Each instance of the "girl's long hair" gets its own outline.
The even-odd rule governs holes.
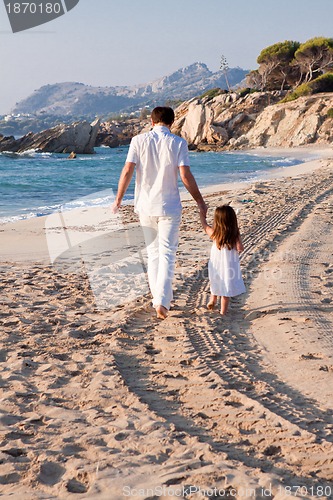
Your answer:
[[[239,231],[236,213],[231,206],[227,205],[222,205],[224,206],[217,207],[214,214],[213,231],[211,237],[215,242],[219,250],[223,247],[226,247],[230,250],[236,247],[236,243],[239,237]]]

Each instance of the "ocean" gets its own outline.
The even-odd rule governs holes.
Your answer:
[[[79,155],[73,160],[67,159],[68,155],[59,154],[28,152],[21,154],[0,153],[0,223],[10,222],[33,217],[48,215],[60,209],[65,210],[86,206],[109,205],[113,200],[113,196],[117,189],[118,179],[126,158],[128,147],[111,148],[101,147],[95,149],[96,155]],[[218,184],[233,182],[252,182],[262,176],[264,172],[280,167],[287,167],[302,162],[298,159],[282,157],[264,157],[260,155],[230,152],[190,152],[191,169],[200,188]],[[127,202],[133,199],[134,185],[133,179],[126,195]]]

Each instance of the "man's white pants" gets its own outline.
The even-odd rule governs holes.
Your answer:
[[[173,216],[152,216],[140,215],[140,221],[144,235],[148,258],[148,277],[149,285],[153,298],[153,307],[161,305],[170,310],[170,304],[173,298],[172,283],[174,275],[176,253],[178,246],[179,230],[181,215]]]

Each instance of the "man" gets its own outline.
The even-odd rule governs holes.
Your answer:
[[[174,121],[174,111],[168,107],[156,107],[151,114],[153,129],[149,132],[137,135],[132,139],[126,161],[119,180],[117,195],[112,209],[115,213],[120,206],[124,195],[128,187],[136,166],[136,179],[134,209],[139,215],[144,234],[148,257],[148,280],[153,299],[153,304],[158,318],[165,319],[173,296],[172,287],[182,208],[178,186],[178,170],[183,184],[197,203],[200,211],[206,216],[207,207],[198,188],[197,184],[190,170],[187,141],[171,133],[170,129]]]

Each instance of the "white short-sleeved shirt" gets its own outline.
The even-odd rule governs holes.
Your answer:
[[[181,212],[181,203],[178,185],[178,167],[183,166],[189,166],[189,159],[187,142],[183,139],[171,133],[167,126],[163,126],[155,125],[150,132],[137,135],[132,139],[126,161],[136,163],[135,201],[134,205],[135,211],[140,214],[156,216],[166,216],[179,215]]]

